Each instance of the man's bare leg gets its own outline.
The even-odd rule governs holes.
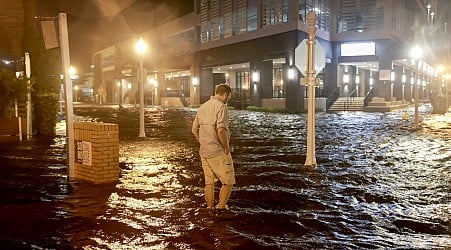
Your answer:
[[[223,184],[220,190],[219,196],[218,209],[223,209],[225,208],[230,196],[232,189],[233,185],[227,185]]]
[[[214,185],[212,184],[206,184],[205,187],[205,199],[208,208],[214,208]]]

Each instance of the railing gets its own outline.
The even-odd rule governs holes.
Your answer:
[[[232,99],[240,100],[244,100],[249,99],[250,93],[250,91],[248,90],[237,88],[233,88],[232,91]]]
[[[353,90],[348,96],[348,100],[354,100],[354,97],[357,97],[357,88]]]
[[[184,92],[180,92],[180,99],[182,103],[184,106],[185,107],[189,106],[188,105],[188,101],[184,94],[182,93]]]
[[[348,96],[345,102],[344,103],[344,107],[343,111],[345,111],[349,110],[349,106],[350,107],[352,102],[354,101],[354,97],[356,97],[357,89],[354,89]]]
[[[161,91],[161,96],[164,97],[177,97],[181,96],[181,91],[179,90],[165,90]]]
[[[375,94],[375,88],[373,87],[371,87],[369,91],[367,93],[364,99],[364,106],[368,106],[370,101],[371,101]]]
[[[234,88],[233,90],[232,88],[232,97],[230,101],[229,100],[229,105],[234,107],[235,108],[239,109],[243,109],[247,107],[249,105],[250,101],[250,91],[247,89]]]
[[[179,90],[164,90],[162,91],[161,92],[161,97],[179,97],[181,102],[185,107],[189,105],[187,98],[184,94],[183,91]]]
[[[329,109],[338,98],[339,98],[340,94],[340,88],[336,88],[327,98],[326,103],[326,110],[330,110]]]

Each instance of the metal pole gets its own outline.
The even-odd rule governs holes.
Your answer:
[[[315,25],[316,19],[316,14],[312,11],[307,14],[307,20],[308,26],[307,31],[309,35],[309,38],[307,42],[308,55],[307,56],[307,71],[308,99],[308,106],[307,129],[307,154],[306,159],[305,166],[316,167],[315,144],[315,79],[314,58],[314,48],[315,42],[314,38],[316,33],[316,29]]]
[[[63,107],[62,103],[64,102],[64,83],[62,83],[60,87],[60,91],[59,104],[59,115],[62,116],[63,114]]]
[[[27,51],[25,54],[25,65],[27,81],[27,105],[26,109],[27,123],[27,140],[29,140],[32,136],[32,112],[31,93],[31,85],[30,81],[31,73],[31,67],[29,54]]]
[[[144,74],[143,63],[143,59],[141,56],[140,61],[140,81],[139,85],[140,99],[140,122],[139,133],[139,137],[146,137],[145,133],[144,118]]]
[[[415,100],[414,119],[414,129],[417,129],[419,125],[419,114],[418,110],[419,102],[419,86],[418,82],[419,78],[418,76],[419,70],[418,68],[420,59],[417,59],[415,63],[416,63],[416,69],[414,86],[415,90]]]
[[[18,118],[18,122],[19,136],[19,140],[21,141],[23,140],[22,135],[22,130],[21,119],[22,119],[18,114],[18,110],[17,99],[15,99],[15,117]]]
[[[68,167],[69,178],[75,177],[75,171],[74,167],[75,163],[75,151],[74,136],[73,115],[72,82],[69,71],[70,65],[69,42],[68,38],[67,25],[67,17],[66,13],[59,13],[58,18],[59,27],[60,35],[60,42],[61,56],[63,71],[65,86],[66,100],[66,132],[68,148]]]

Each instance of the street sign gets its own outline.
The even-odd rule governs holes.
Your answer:
[[[295,49],[295,66],[298,68],[302,75],[306,76],[307,66],[307,57],[308,53],[307,48],[308,48],[307,43],[308,39],[303,39]],[[314,47],[314,58],[315,78],[319,72],[325,67],[325,50],[317,40]]]
[[[322,46],[318,41],[316,41],[314,49],[315,56],[313,57],[315,58],[314,65],[316,73],[315,74],[315,78],[321,70],[325,67],[325,50]]]

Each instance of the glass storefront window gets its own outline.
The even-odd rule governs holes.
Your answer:
[[[273,79],[272,83],[273,87],[273,98],[284,98],[285,96],[284,84],[283,79],[283,69],[281,68],[274,68],[273,71]]]
[[[306,23],[306,16],[308,12],[314,10],[317,16],[317,28],[326,31],[330,31],[331,23],[331,12],[329,7],[330,5],[329,0],[299,0],[299,4],[298,15],[299,20],[305,23]]]
[[[247,31],[252,31],[257,30],[257,7],[255,6],[250,6],[248,7],[247,20]]]
[[[263,0],[261,4],[262,14],[262,27],[275,25],[279,23],[287,22],[288,20],[288,0]]]
[[[250,95],[249,96],[250,87],[249,89],[250,83],[250,79],[249,72],[247,71],[240,71],[236,72],[236,89],[233,90],[233,98],[241,100],[244,100],[249,99]]]

